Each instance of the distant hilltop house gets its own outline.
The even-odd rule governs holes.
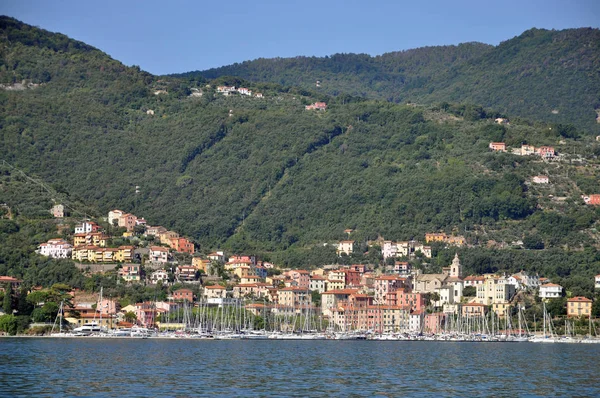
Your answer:
[[[549,160],[554,158],[555,156],[555,151],[553,147],[549,146],[542,146],[536,149],[536,154],[537,154],[543,159],[547,159]]]
[[[243,95],[252,96],[252,91],[247,88],[244,88],[242,87],[237,90],[239,94]]]
[[[50,211],[54,218],[63,218],[64,216],[64,206],[61,204],[56,204],[58,205],[54,205]]]
[[[338,244],[337,250],[336,251],[338,256],[342,255],[344,253],[348,255],[350,255],[353,251],[354,241],[350,240],[343,240],[345,241],[340,241]]]
[[[426,233],[425,236],[426,243],[435,242],[443,242],[449,244],[449,245],[462,246],[466,243],[464,236],[450,236],[444,233]]]
[[[496,118],[495,121],[497,124],[509,124],[509,123],[508,119],[504,118]]]
[[[535,154],[535,147],[532,145],[523,144],[521,147],[521,149],[520,154],[523,156]]]
[[[549,179],[548,176],[538,175],[539,176],[535,176],[532,178],[532,182],[538,184],[547,184],[549,183]]]
[[[503,142],[490,142],[489,147],[491,150],[499,152],[506,152],[506,144]]]
[[[584,199],[585,204],[596,206],[600,206],[600,194],[594,194],[590,195],[586,195],[588,196],[582,195],[583,201]]]
[[[522,156],[535,155],[539,156],[545,160],[552,160],[556,157],[556,153],[554,147],[550,146],[542,146],[537,148],[532,145],[522,144],[520,151],[518,149],[515,153]]]
[[[308,110],[326,110],[327,108],[327,104],[324,102],[315,102],[315,103],[305,106],[305,109]]]
[[[217,92],[226,95],[228,95],[237,91],[235,86],[217,86]]]

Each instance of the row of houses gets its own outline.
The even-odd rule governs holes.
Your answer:
[[[539,156],[545,160],[553,160],[556,156],[556,152],[553,146],[542,146],[537,148],[532,145],[522,144],[520,149],[513,149],[512,153],[518,155],[522,156],[535,155]],[[507,145],[503,142],[489,142],[489,149],[496,152],[507,152]]]
[[[220,93],[226,96],[236,93],[247,96],[253,96],[253,94],[252,90],[243,87],[237,88],[234,86],[217,86],[216,91],[217,89],[217,93]],[[259,98],[263,98],[263,94],[261,93],[256,93],[253,97]]]

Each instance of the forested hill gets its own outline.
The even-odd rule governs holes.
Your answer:
[[[189,77],[203,76],[211,79],[222,76],[237,76],[254,81],[267,81],[316,89],[316,82],[320,81],[319,91],[332,95],[343,93],[399,102],[437,103],[442,101],[476,103],[509,114],[550,122],[569,123],[596,134],[600,131],[595,110],[600,108],[600,30],[588,28],[555,31],[532,29],[495,47],[479,43],[468,43],[455,46],[428,47],[405,51],[389,53],[374,57],[362,54],[336,54],[325,58],[309,57],[259,59],[208,70],[182,74]]]
[[[500,113],[474,106],[456,104],[406,105],[347,96],[329,97],[302,89],[224,78],[214,81],[157,77],[123,64],[88,46],[5,17],[0,19],[0,122],[2,159],[84,202],[99,207],[98,217],[117,207],[193,238],[203,251],[225,246],[235,252],[281,251],[314,247],[343,238],[345,228],[355,229],[354,238],[361,242],[382,236],[388,239],[423,239],[425,232],[440,231],[465,234],[471,243],[527,241],[536,247],[581,248],[597,246],[599,211],[584,204],[581,195],[597,193],[599,143],[568,126],[519,120],[501,126],[493,121]],[[566,157],[553,163],[506,153],[492,153],[488,148],[489,141],[502,141],[518,149],[523,141],[536,146],[552,145]],[[226,83],[253,90],[252,96],[235,93],[226,97],[215,88]],[[540,174],[549,175],[551,184],[541,186],[531,185],[531,177]],[[305,105],[325,99],[328,110],[305,110]],[[7,202],[0,190],[0,203]]]

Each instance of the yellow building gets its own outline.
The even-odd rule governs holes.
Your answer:
[[[202,257],[192,257],[192,266],[201,271],[205,274],[208,274],[209,269],[210,265],[210,260],[201,258]]]
[[[577,296],[567,300],[567,316],[572,317],[589,317],[591,313],[592,305],[592,300],[581,296]]]
[[[345,281],[343,280],[332,280],[328,279],[326,283],[326,291],[339,290],[341,290],[345,288]]]
[[[115,261],[124,262],[131,262],[133,258],[134,247],[132,246],[120,246],[117,251],[115,255]]]

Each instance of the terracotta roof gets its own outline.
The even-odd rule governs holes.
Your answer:
[[[592,302],[592,300],[585,297],[579,296],[575,297],[574,297],[567,300],[569,302]]]
[[[329,294],[347,295],[359,293],[358,292],[359,289],[339,289],[337,290],[333,290],[322,293],[322,295]]]
[[[219,289],[223,290],[226,289],[226,288],[220,285],[212,285],[210,286],[206,286],[203,288],[208,289]]]
[[[0,276],[0,282],[22,282],[22,281],[17,279],[13,277],[7,276]]]

